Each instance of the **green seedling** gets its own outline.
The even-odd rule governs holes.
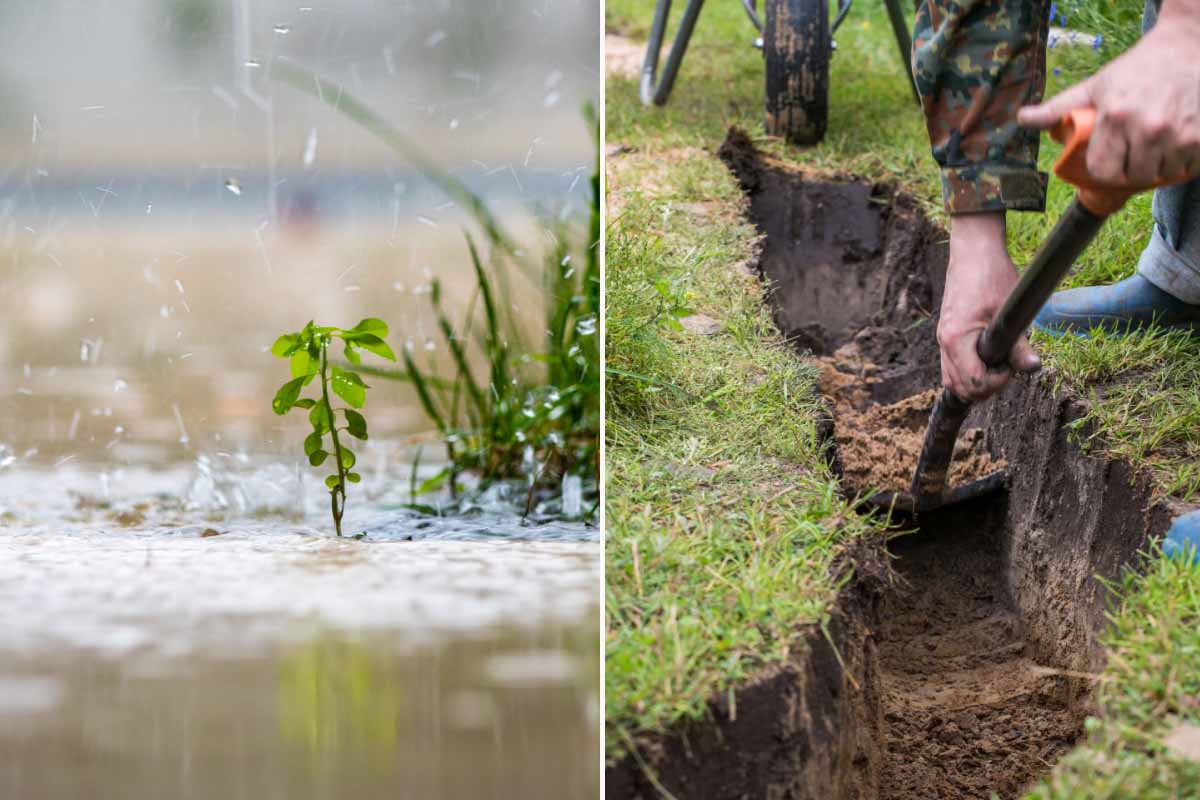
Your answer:
[[[360,483],[361,476],[353,471],[356,461],[355,453],[342,443],[338,433],[344,432],[359,440],[368,439],[366,419],[356,410],[364,407],[367,386],[355,369],[329,364],[328,349],[334,339],[341,339],[344,345],[344,355],[351,368],[361,364],[360,348],[395,363],[396,356],[385,340],[389,330],[386,323],[376,318],[366,318],[350,329],[315,326],[311,320],[301,331],[280,336],[271,348],[273,355],[289,360],[292,379],[282,385],[275,396],[272,404],[275,414],[284,415],[294,408],[308,409],[312,432],[304,439],[304,451],[311,465],[319,468],[332,454],[336,471],[324,480],[330,494],[331,512],[337,535],[342,536],[341,524],[345,508],[347,483]],[[319,378],[320,397],[316,398],[301,397],[303,389]],[[331,401],[330,390],[351,407],[335,409]],[[333,450],[326,450],[326,436]],[[340,411],[345,424],[338,424]]]

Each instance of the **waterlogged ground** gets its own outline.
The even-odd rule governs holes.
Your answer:
[[[38,468],[11,453],[0,475],[0,796],[24,798],[595,797],[598,785],[600,544],[597,531],[580,522],[523,523],[513,509],[520,492],[495,492],[443,519],[403,509],[410,476],[377,444],[363,455],[377,464],[351,499],[345,530],[367,534],[360,539],[333,538],[316,472],[283,463],[212,453],[172,467],[108,469],[80,462]],[[548,502],[536,519],[548,520],[560,509]]]

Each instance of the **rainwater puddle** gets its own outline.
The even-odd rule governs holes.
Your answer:
[[[316,472],[278,463],[227,464],[215,456],[177,467],[104,470],[84,464],[44,468],[16,464],[0,480],[0,797],[61,798],[593,797],[598,780],[600,543],[597,530],[577,522],[522,523],[511,498],[491,494],[461,514],[441,518],[404,509],[408,476],[369,474],[349,506],[345,530],[367,534],[361,539],[333,538]]]

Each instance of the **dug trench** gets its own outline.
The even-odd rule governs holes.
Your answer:
[[[1139,564],[1140,553],[1184,508],[1173,500],[1156,500],[1147,482],[1123,463],[1081,452],[1067,430],[1086,410],[1081,399],[1052,390],[1052,375],[1014,378],[1000,395],[972,410],[959,441],[951,483],[1007,469],[1007,491],[897,524],[888,537],[854,543],[840,566],[850,577],[839,592],[824,628],[812,627],[791,657],[709,704],[708,719],[640,740],[638,750],[607,768],[607,797],[745,798],[1018,798],[1081,738],[1096,674],[1106,662],[1100,639],[1110,598],[1103,582]],[[747,194],[749,216],[763,237],[758,269],[778,328],[797,350],[818,360],[827,407],[828,458],[849,497],[880,489],[907,489],[940,379],[934,331],[947,258],[944,230],[926,218],[915,199],[887,185],[808,173],[760,154],[745,135],[734,130],[719,152]]]

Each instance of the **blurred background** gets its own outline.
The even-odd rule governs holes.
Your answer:
[[[393,323],[393,343],[439,354],[426,296],[432,279],[440,278],[451,308],[473,289],[462,233],[463,212],[416,170],[329,102],[274,79],[273,70],[282,60],[299,65],[353,93],[508,219],[531,249],[545,243],[534,208],[551,218],[582,214],[595,150],[580,108],[599,97],[598,3],[525,0],[402,2],[351,0],[308,6],[270,0],[52,0],[0,3],[0,283],[0,440],[18,456],[54,463],[69,456],[138,461],[175,458],[200,448],[285,447],[268,407],[281,368],[263,353],[277,335],[309,320],[347,326],[370,314]],[[413,432],[429,426],[403,388],[388,387],[395,396],[372,401],[380,431]],[[538,285],[517,284],[509,300],[533,321],[540,317]]]

